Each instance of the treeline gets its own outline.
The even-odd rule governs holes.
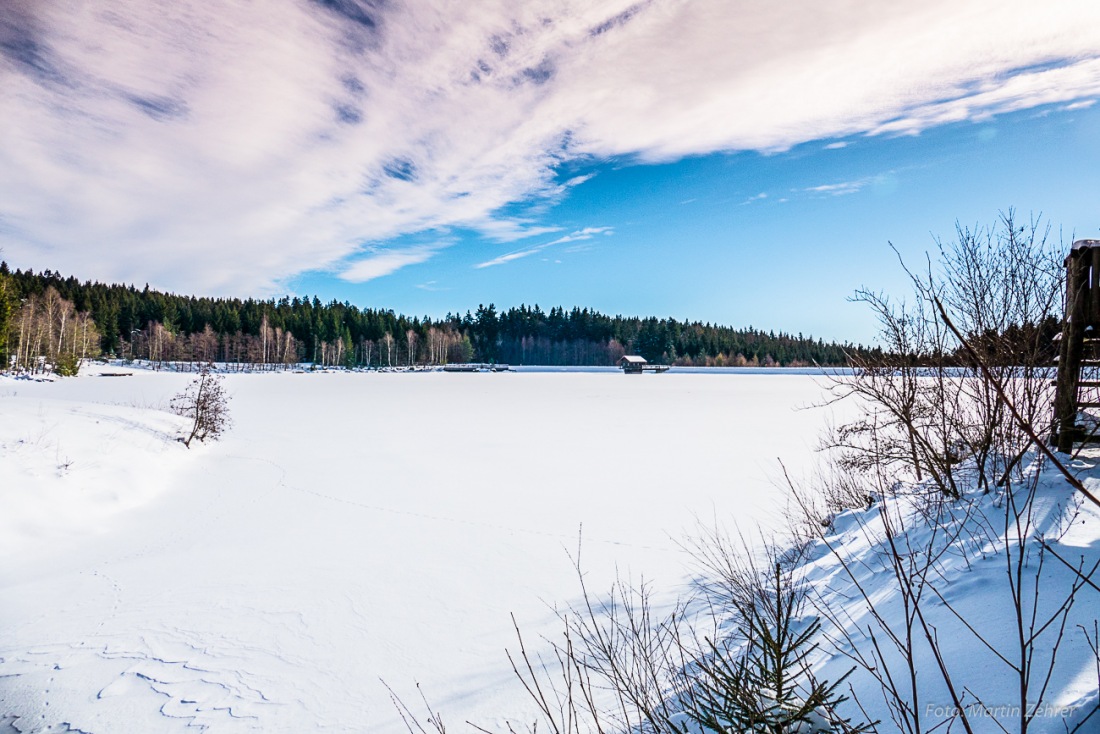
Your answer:
[[[544,312],[538,307],[521,306],[499,313],[491,305],[452,323],[471,334],[476,348],[501,362],[558,365],[612,365],[624,354],[639,354],[651,362],[690,366],[802,366],[815,364],[833,366],[846,365],[846,354],[865,350],[856,345],[829,343],[804,336],[762,331],[751,327],[740,329],[697,322],[684,322],[668,319],[609,316],[588,309],[574,308],[569,311],[559,307]]]
[[[613,365],[623,354],[639,354],[652,362],[681,365],[728,366],[845,365],[849,353],[864,353],[863,347],[786,334],[667,319],[609,316],[587,309],[516,307],[499,313],[493,305],[439,319],[409,317],[381,309],[363,309],[346,302],[323,303],[317,298],[288,297],[268,300],[183,296],[130,286],[84,281],[50,272],[13,271],[0,262],[0,349],[6,366],[15,357],[24,368],[37,358],[57,359],[33,344],[52,344],[58,335],[47,318],[36,332],[42,339],[29,342],[25,325],[34,321],[45,303],[65,303],[64,330],[80,324],[81,344],[72,353],[81,358],[98,354],[155,361],[207,361],[276,366],[305,362],[328,366],[402,366],[475,361],[542,365]]]
[[[88,311],[77,311],[72,302],[62,298],[56,288],[48,287],[41,293],[31,293],[18,300],[9,280],[0,276],[0,357],[5,358],[1,365],[32,372],[56,371],[63,375],[76,374],[80,360],[100,355],[101,336]]]

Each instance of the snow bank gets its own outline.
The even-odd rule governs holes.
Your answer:
[[[1032,464],[1025,473],[1027,481],[1017,483],[1012,505],[1003,490],[970,494],[936,508],[922,487],[910,487],[867,510],[841,513],[825,538],[811,545],[798,573],[812,590],[814,605],[826,620],[821,639],[822,649],[836,651],[817,671],[820,678],[836,681],[862,658],[893,676],[923,731],[946,726],[957,707],[918,619],[914,616],[912,649],[918,693],[913,696],[904,659],[891,640],[891,633],[904,640],[906,611],[902,587],[891,570],[891,547],[883,517],[893,527],[894,546],[913,579],[927,578],[919,606],[936,641],[959,701],[975,732],[1021,731],[1020,678],[1011,669],[1025,658],[1032,669],[1027,705],[1037,713],[1028,730],[1037,734],[1070,731],[1096,708],[1100,676],[1095,623],[1100,614],[1100,591],[1083,582],[1071,566],[1088,572],[1100,563],[1100,512],[1072,489],[1055,467]],[[858,665],[847,684],[869,718],[881,720],[880,730],[902,729],[878,681]],[[1095,493],[1100,486],[1100,450],[1076,462],[1073,469]],[[1036,642],[1029,652],[1022,651],[1009,575],[1018,573],[1024,638],[1034,636]],[[1100,732],[1098,712],[1080,732]],[[1076,584],[1076,599],[1066,615],[1059,612]],[[1034,481],[1034,500],[1027,509],[1028,481]],[[864,718],[851,702],[845,714]],[[908,591],[916,594],[920,585],[913,582]],[[882,652],[876,657],[873,634]]]
[[[164,411],[59,398],[53,385],[0,377],[0,522],[0,558],[26,557],[69,547],[81,535],[111,531],[118,514],[149,502],[166,489],[184,457],[174,442],[184,423],[179,417]]]

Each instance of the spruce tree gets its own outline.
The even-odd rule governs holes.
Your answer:
[[[850,719],[840,719],[835,709],[847,699],[837,691],[852,670],[834,682],[818,681],[811,672],[811,663],[818,646],[814,639],[820,630],[820,622],[815,618],[804,624],[801,615],[805,596],[777,562],[768,584],[738,603],[740,654],[730,656],[728,648],[712,642],[709,655],[697,663],[697,689],[691,693],[693,702],[687,713],[697,723],[713,732],[751,732],[763,734],[787,734],[815,732],[861,732],[870,730],[872,725],[851,723]]]

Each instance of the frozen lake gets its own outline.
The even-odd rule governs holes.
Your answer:
[[[580,545],[591,588],[602,591],[617,573],[643,574],[671,593],[681,590],[690,562],[677,543],[699,524],[779,528],[785,497],[777,487],[778,457],[797,471],[809,462],[829,412],[806,408],[825,398],[822,378],[774,371],[767,374],[670,373],[627,377],[616,373],[396,374],[234,374],[226,377],[234,425],[221,442],[188,451],[163,437],[175,419],[154,411],[190,380],[187,375],[140,372],[129,378],[82,377],[49,384],[0,380],[0,501],[18,509],[0,528],[9,539],[0,567],[0,730],[15,715],[21,730],[43,730],[64,723],[88,731],[183,731],[189,723],[210,725],[212,731],[403,731],[380,678],[412,702],[417,680],[457,732],[468,718],[491,729],[528,708],[503,652],[513,645],[512,612],[531,641],[558,629],[550,606],[571,602],[579,590],[570,556]]]

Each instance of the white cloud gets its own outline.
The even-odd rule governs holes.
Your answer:
[[[862,179],[819,185],[802,189],[805,192],[813,194],[824,194],[833,196],[837,196],[857,193],[873,180],[867,177]]]
[[[542,251],[547,246],[541,246],[523,250],[519,250],[508,253],[478,264],[474,266],[477,269],[481,269],[505,264],[520,259],[536,254]]]
[[[545,245],[549,246],[581,240],[587,240],[591,239],[598,234],[609,235],[613,234],[614,228],[606,225],[599,227],[586,227],[580,230],[576,230],[568,235],[563,236]]]
[[[555,202],[587,177],[558,181],[559,164],[592,156],[633,155],[652,162],[720,150],[780,151],[798,143],[868,134],[913,134],[948,121],[971,120],[1041,105],[1078,106],[1100,97],[1100,3],[1087,0],[1042,4],[1027,0],[928,0],[922,3],[848,2],[731,3],[720,0],[681,0],[635,5],[633,0],[546,0],[437,4],[421,0],[379,6],[363,1],[266,0],[262,3],[204,3],[197,0],[143,0],[74,4],[57,0],[8,0],[0,8],[0,245],[13,263],[59,269],[86,277],[131,280],[188,292],[264,294],[303,269],[327,268],[355,278],[374,277],[429,259],[435,250],[373,251],[363,245],[414,232],[461,226],[504,243],[558,231],[538,218],[541,205]]]
[[[897,176],[895,171],[888,171],[876,175],[864,177],[857,179],[824,184],[798,189],[791,190],[813,195],[834,196],[840,196],[858,193],[869,186],[881,192],[892,191],[897,185]]]
[[[504,218],[488,219],[477,224],[476,229],[489,238],[499,242],[510,242],[560,231],[561,227],[553,226],[536,225],[529,220],[520,220]]]
[[[340,278],[348,282],[361,283],[388,275],[406,266],[421,263],[427,260],[437,252],[437,248],[422,246],[416,247],[382,251],[353,261],[339,274]]]
[[[1065,111],[1071,111],[1081,109],[1086,109],[1092,107],[1096,101],[1095,99],[1089,99],[1064,105],[1061,109]]]
[[[965,120],[984,120],[995,115],[1042,105],[1080,101],[1082,97],[1091,97],[1100,94],[1100,57],[1075,62],[1068,66],[1019,74],[1003,80],[983,82],[969,94],[944,101],[933,102],[916,107],[897,117],[874,127],[869,131],[873,134],[894,133],[915,134],[932,126]]]
[[[608,236],[613,234],[613,227],[586,227],[563,236],[552,241],[524,249],[513,251],[473,266],[478,269],[501,265],[536,254],[550,247],[561,244],[592,239],[595,235],[602,234]],[[566,249],[567,252],[580,252],[584,249],[575,247]]]

